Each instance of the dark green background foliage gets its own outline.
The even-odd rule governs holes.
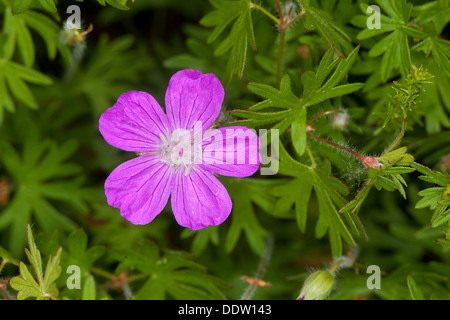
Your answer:
[[[310,268],[325,268],[338,256],[353,254],[354,266],[340,271],[330,299],[448,299],[450,290],[450,81],[450,45],[446,28],[450,18],[450,1],[402,0],[305,0],[301,1],[197,0],[106,0],[64,1],[0,0],[0,271],[0,298],[83,299],[240,299],[249,284],[241,278],[246,275],[271,283],[250,294],[254,299],[295,299]],[[250,178],[221,178],[233,201],[233,212],[224,224],[195,231],[177,226],[169,205],[150,225],[134,226],[122,219],[118,210],[107,205],[102,183],[115,167],[135,155],[110,147],[98,132],[98,118],[123,93],[133,89],[149,92],[162,104],[170,75],[181,69],[194,69],[217,75],[226,89],[220,126],[240,124],[256,129],[279,129],[280,135],[279,154],[279,169],[276,175],[255,175]],[[84,35],[63,34],[68,5],[80,6]],[[381,7],[381,29],[368,29],[366,8],[373,3]],[[366,285],[368,265],[381,267],[381,289],[371,291]],[[69,265],[81,267],[81,289],[66,288]]]

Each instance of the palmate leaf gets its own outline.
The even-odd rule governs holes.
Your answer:
[[[311,71],[303,73],[302,80],[304,87],[303,94],[303,98],[298,98],[292,93],[290,76],[286,74],[283,78],[279,90],[268,85],[252,83],[248,85],[248,90],[266,99],[249,108],[249,110],[236,110],[231,112],[233,116],[247,119],[229,123],[232,125],[238,124],[253,128],[267,127],[268,125],[275,124],[270,129],[278,129],[281,133],[292,127],[292,142],[298,154],[302,155],[306,149],[306,134],[307,108],[327,100],[355,92],[362,88],[364,84],[360,83],[348,84],[340,84],[353,64],[360,48],[356,47],[349,55],[346,59],[335,58],[335,52],[331,49],[326,53],[318,67],[316,73]],[[284,111],[266,112],[258,112],[258,111],[269,109],[281,109]]]
[[[261,209],[266,213],[279,218],[290,218],[291,216],[285,213],[289,210],[275,212],[274,209],[276,198],[269,194],[268,190],[274,186],[284,183],[286,181],[263,179],[223,179],[224,184],[228,190],[233,203],[233,209],[230,218],[231,224],[227,231],[225,239],[225,251],[229,253],[235,249],[242,235],[244,235],[251,249],[257,254],[261,255],[266,247],[265,239],[267,235],[267,231],[262,227],[257,216],[257,210],[255,210],[254,205]],[[185,238],[195,236],[191,248],[191,252],[197,255],[202,253],[209,243],[216,245],[220,245],[219,229],[224,227],[215,226],[211,226],[204,229],[196,231],[188,229],[183,230],[182,237]]]
[[[345,185],[336,178],[331,175],[331,168],[330,164],[327,160],[320,167],[309,167],[295,160],[290,156],[282,145],[280,145],[279,157],[280,165],[279,174],[290,176],[295,178],[284,185],[276,186],[270,189],[270,193],[275,196],[279,197],[274,209],[275,212],[289,210],[294,204],[296,220],[301,231],[304,233],[306,226],[308,206],[313,188],[319,205],[318,220],[316,226],[316,237],[320,238],[328,233],[333,256],[340,256],[342,253],[342,240],[354,247],[355,243],[347,227],[339,216],[336,208],[342,207],[346,202],[344,195],[348,195],[349,191]]]
[[[420,25],[429,23],[432,24],[437,34],[441,34],[442,31],[450,20],[450,4],[448,0],[439,0],[435,1],[430,1],[418,6],[414,6],[412,13],[415,19],[415,23]]]
[[[351,38],[338,26],[332,20],[328,13],[318,8],[315,0],[301,0],[299,2],[305,12],[306,19],[305,24],[305,28],[309,30],[317,30],[323,38],[325,38],[330,45],[333,45],[333,49],[337,51],[340,55],[345,55],[352,51],[353,47],[351,43]]]
[[[130,10],[130,9],[127,5],[128,0],[97,0],[97,2],[103,6],[107,6],[105,5],[108,4],[113,7],[117,9],[124,10]],[[79,2],[84,2],[84,0],[75,0]]]
[[[194,261],[192,255],[184,252],[168,250],[161,255],[159,248],[152,242],[145,242],[147,243],[135,245],[132,250],[115,250],[110,254],[120,262],[116,270],[117,275],[118,274],[130,268],[136,269],[144,274],[148,275],[148,277],[137,292],[135,298],[139,300],[155,299],[160,300],[169,297],[182,300],[203,299],[223,299],[225,298],[220,289],[225,285],[221,280],[208,274],[205,268]]]
[[[440,38],[440,34],[433,34],[435,35],[430,35],[422,41],[413,47],[412,50],[420,51],[424,52],[427,56],[432,55],[434,61],[438,67],[444,71],[448,75],[450,75],[450,41]]]
[[[137,84],[142,77],[143,71],[151,68],[152,61],[145,56],[138,53],[140,48],[131,50],[134,40],[130,34],[110,41],[107,36],[100,37],[92,54],[87,62],[82,68],[78,68],[71,79],[69,89],[65,83],[61,83],[62,88],[56,88],[62,91],[68,90],[62,98],[72,100],[81,94],[85,96],[89,102],[94,116],[99,116],[109,106],[117,100],[117,92],[126,92],[136,88]],[[126,74],[122,70],[127,70]],[[133,88],[131,82],[135,84]],[[116,67],[111,68],[112,64]]]
[[[105,6],[106,4],[106,3],[110,5],[115,8],[122,10],[128,10],[131,8],[127,7],[127,1],[129,0],[97,0],[101,5]]]
[[[0,124],[2,123],[4,111],[5,109],[11,112],[15,111],[15,105],[12,96],[29,107],[34,108],[38,107],[37,101],[35,100],[34,96],[27,83],[32,83],[44,85],[48,85],[52,83],[52,80],[47,76],[33,69],[29,68],[8,60],[0,60],[0,96],[2,97],[0,100]]]
[[[247,50],[249,45],[256,50],[256,45],[251,15],[251,0],[210,0],[211,4],[217,9],[205,15],[200,21],[200,24],[207,27],[215,27],[208,39],[208,42],[211,43],[218,39],[219,37],[230,24],[233,23],[230,33],[228,35],[215,50],[214,54],[220,56],[230,51],[228,58],[227,68],[227,78],[230,79],[232,75],[237,73],[240,78],[242,78],[247,56]]]
[[[30,7],[34,7],[39,4],[41,9],[42,8],[50,12],[56,12],[57,10],[56,6],[55,5],[54,0],[37,0],[39,1],[33,0],[8,0],[9,4],[10,2],[12,12],[14,15],[21,14],[28,10]]]
[[[22,58],[25,65],[29,67],[33,66],[35,57],[35,47],[31,32],[31,29],[40,35],[46,44],[48,53],[49,59],[54,59],[58,50],[63,51],[68,50],[59,42],[59,32],[60,28],[56,22],[44,14],[33,10],[29,10],[19,15],[13,15],[8,8],[5,12],[4,28],[5,38],[2,55],[6,59],[10,59],[17,48]]]
[[[106,251],[106,248],[102,246],[90,246],[88,249],[88,238],[86,232],[82,229],[78,228],[71,232],[67,239],[67,242],[62,257],[62,264],[66,266],[72,265],[76,265],[80,267],[82,278],[87,277],[94,263],[104,255]]]
[[[438,185],[421,191],[417,194],[423,198],[417,202],[416,209],[419,209],[429,207],[434,212],[431,218],[431,228],[441,227],[445,224],[448,224],[450,232],[450,178],[443,167],[441,172],[432,170],[425,166],[414,162],[411,166],[421,173],[420,179],[433,184]]]
[[[181,234],[181,238],[187,238],[193,236],[195,236],[191,246],[191,250],[190,250],[193,254],[197,256],[201,254],[206,248],[209,243],[213,243],[216,247],[219,243],[219,228],[215,226],[211,226],[195,231],[188,228],[185,228]]]
[[[262,254],[266,246],[265,238],[268,232],[262,227],[257,218],[253,203],[257,204],[267,212],[269,212],[273,206],[274,200],[267,196],[266,190],[271,182],[269,181],[262,181],[243,179],[241,180],[233,180],[226,184],[227,189],[233,202],[233,210],[231,216],[231,224],[226,237],[225,244],[225,248],[226,252],[230,252],[235,248],[242,233],[244,233],[249,244],[253,251],[258,254]]]
[[[10,279],[10,285],[14,290],[18,291],[17,298],[19,300],[23,300],[32,297],[41,300],[45,299],[56,298],[58,294],[58,290],[54,283],[61,274],[60,260],[61,256],[62,248],[60,247],[55,255],[49,257],[45,271],[43,271],[42,260],[40,252],[35,244],[30,225],[28,225],[27,229],[29,249],[25,249],[27,257],[34,271],[36,278],[31,274],[26,265],[22,262],[19,263],[19,268],[20,274]]]
[[[57,12],[57,9],[55,5],[55,1],[53,0],[7,0],[10,2],[12,11],[14,15],[23,13],[32,7],[36,7],[37,3],[38,2],[42,8],[48,11],[53,12]],[[127,5],[128,0],[97,0],[97,2],[103,6],[107,6],[105,5],[108,4],[113,7],[122,10],[128,10],[130,9]],[[85,0],[75,0],[78,2],[82,2]]]
[[[26,237],[24,232],[26,224],[30,222],[32,215],[45,232],[50,232],[57,228],[61,228],[68,231],[73,229],[75,225],[67,216],[63,215],[57,211],[51,201],[55,200],[69,205],[79,213],[87,212],[87,208],[83,198],[83,191],[80,187],[83,179],[80,175],[80,168],[76,165],[64,161],[75,152],[77,145],[72,140],[57,148],[55,143],[48,140],[41,141],[35,131],[30,129],[21,155],[8,143],[4,141],[0,142],[0,160],[17,185],[16,191],[10,203],[2,212],[0,216],[0,230],[9,227],[9,239],[11,251],[16,254],[20,252]]]
[[[364,40],[386,33],[390,33],[374,45],[369,52],[369,57],[375,57],[383,55],[383,57],[380,68],[382,81],[386,81],[394,69],[399,69],[402,75],[405,76],[409,73],[412,63],[408,36],[421,39],[426,38],[426,34],[418,29],[409,26],[409,21],[411,16],[412,4],[404,0],[393,1],[385,0],[376,0],[377,4],[390,16],[381,15],[380,29],[368,29],[366,26],[367,16],[357,16],[352,20],[353,24],[363,29],[357,36],[357,40]],[[366,14],[368,5],[361,3],[361,10]]]

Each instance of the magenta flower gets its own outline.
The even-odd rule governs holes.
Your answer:
[[[115,105],[102,114],[99,121],[100,132],[108,143],[123,150],[136,152],[139,156],[118,166],[105,181],[105,192],[109,206],[120,208],[121,216],[134,224],[148,224],[163,210],[170,196],[172,209],[176,220],[180,225],[196,230],[212,225],[217,225],[225,221],[231,212],[232,202],[226,190],[213,174],[240,177],[249,176],[256,172],[260,164],[259,149],[259,139],[253,131],[244,127],[233,127],[214,129],[209,128],[219,115],[224,95],[224,89],[216,76],[193,70],[182,70],[172,76],[165,96],[166,114],[152,96],[144,92],[132,91],[121,95]]]

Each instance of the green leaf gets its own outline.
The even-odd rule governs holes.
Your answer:
[[[13,15],[19,14],[25,12],[30,6],[32,2],[32,0],[26,0],[18,1],[10,0],[11,6],[11,10]]]
[[[310,106],[332,98],[341,97],[352,93],[358,91],[364,87],[364,83],[355,83],[351,84],[348,84],[335,87],[330,89],[323,93],[319,93],[312,98],[308,99],[306,106]]]
[[[412,277],[408,275],[407,280],[408,288],[412,299],[415,300],[425,300],[423,293],[417,285],[415,281]]]
[[[305,183],[306,181],[310,181],[312,177],[307,170],[297,178],[291,180],[287,183],[270,189],[270,193],[277,197],[278,197],[274,210],[274,216],[280,216],[284,213],[289,211],[294,205],[295,211],[295,216],[299,229],[303,234],[306,230],[306,226],[308,211],[307,211],[313,186],[313,183]]]
[[[18,291],[17,298],[19,300],[24,300],[28,298],[33,297],[37,299],[44,299],[45,295],[43,294],[39,285],[35,280],[24,263],[20,261],[19,268],[20,276],[12,277],[9,283],[14,290]]]
[[[63,256],[64,265],[76,265],[80,267],[81,271],[81,275],[83,278],[88,276],[90,274],[93,264],[99,259],[106,253],[106,249],[102,246],[90,246],[88,249],[88,237],[84,230],[80,228],[73,231],[69,234],[65,248],[68,251]]]
[[[32,297],[41,300],[51,298],[56,298],[58,294],[58,290],[54,282],[57,280],[61,272],[60,261],[62,249],[61,246],[54,257],[50,256],[49,257],[45,271],[43,273],[42,264],[42,260],[40,252],[36,246],[30,225],[27,226],[29,250],[25,248],[26,255],[34,270],[37,280],[33,276],[29,271],[26,265],[22,262],[19,263],[19,275],[11,278],[10,283],[11,287],[18,292],[17,299],[22,300]]]
[[[295,114],[292,124],[292,137],[293,145],[296,151],[299,156],[303,155],[306,150],[307,142],[306,128],[307,116],[307,111],[305,106],[299,112]]]
[[[130,8],[125,4],[127,4],[127,0],[97,0],[101,5],[105,6],[106,4],[106,3],[117,9],[124,10],[129,10]]]
[[[379,5],[391,18],[381,14],[381,21],[380,25],[381,29],[368,29],[358,21],[365,21],[363,18],[359,19],[357,18],[353,19],[353,23],[364,29],[357,36],[358,40],[363,40],[378,36],[384,33],[390,33],[375,44],[369,51],[369,57],[375,57],[383,55],[380,68],[381,74],[381,79],[384,83],[392,74],[395,69],[400,70],[401,74],[406,77],[410,70],[412,65],[408,36],[425,39],[426,34],[418,29],[414,29],[408,25],[411,13],[412,5],[405,0],[401,0],[394,2],[382,0],[377,0]],[[361,4],[361,10],[366,14],[367,4]]]
[[[301,5],[306,14],[305,28],[309,30],[317,30],[328,43],[333,46],[334,49],[338,51],[341,56],[345,55],[352,50],[351,38],[342,29],[342,28],[335,24],[329,14],[313,6],[311,6],[310,1],[301,1]]]
[[[422,190],[417,194],[422,198],[416,204],[415,208],[420,209],[428,207],[434,212],[431,218],[431,228],[438,228],[450,221],[450,178],[446,173],[444,168],[442,168],[442,172],[435,171],[423,165],[414,162],[411,166],[424,175],[419,177],[419,178],[425,181],[439,185],[441,187],[433,187]],[[438,243],[445,246],[445,241],[441,241],[444,239],[437,239]]]
[[[118,92],[127,92],[136,88],[141,81],[144,74],[144,70],[155,67],[152,60],[145,56],[142,47],[132,48],[134,41],[133,35],[123,36],[110,41],[104,33],[96,43],[95,47],[92,54],[86,64],[79,68],[75,71],[69,85],[74,88],[64,94],[65,103],[69,103],[74,99],[78,99],[80,94],[88,100],[90,108],[95,116],[99,116],[105,111],[107,107],[115,103]],[[67,91],[67,84],[60,84],[59,90]],[[111,65],[115,65],[115,68],[110,68]],[[123,73],[126,68],[127,72]]]
[[[148,276],[143,285],[136,291],[135,300],[164,299],[169,296],[176,299],[224,299],[224,296],[220,289],[225,284],[220,280],[212,276],[207,273],[205,268],[194,261],[193,256],[181,251],[174,251],[168,250],[161,256],[158,247],[152,242],[147,241],[146,243],[140,244],[128,250],[114,250],[111,255],[121,262],[115,272],[120,273],[131,267],[135,268]]]
[[[7,263],[11,263],[18,266],[19,262],[16,258],[12,257],[14,256],[2,247],[0,245],[0,256],[6,264]]]
[[[233,209],[231,217],[232,218],[230,228],[228,231],[225,243],[225,249],[227,252],[231,252],[237,244],[241,233],[244,233],[250,246],[255,253],[262,254],[266,246],[265,243],[265,238],[267,234],[266,230],[261,226],[257,218],[253,207],[252,200],[247,193],[247,186],[245,181],[237,181],[227,185],[230,196],[233,202]]]
[[[210,226],[200,230],[195,231],[187,228],[184,229],[181,235],[182,238],[186,238],[195,235],[191,248],[191,252],[197,256],[201,254],[205,250],[207,246],[210,242],[217,246],[219,243],[219,233],[218,235],[219,228],[215,226]]]
[[[244,70],[247,54],[247,50],[249,45],[256,49],[256,45],[251,15],[251,4],[250,0],[210,0],[211,4],[217,9],[205,15],[200,21],[200,24],[207,27],[215,27],[208,39],[208,42],[211,43],[216,40],[229,25],[234,21],[233,25],[229,34],[220,44],[215,51],[215,55],[222,55],[230,51],[227,66],[227,72],[228,82],[232,75],[237,73],[240,78],[242,78]]]
[[[400,174],[411,173],[416,169],[412,164],[414,160],[414,157],[406,152],[408,148],[404,147],[394,149],[398,144],[401,141],[402,133],[395,139],[393,144],[385,152],[385,153],[376,159],[380,163],[380,168],[375,169],[370,167],[367,169],[369,178],[365,185],[352,200],[340,209],[339,213],[346,213],[356,217],[358,214],[364,202],[374,185],[378,190],[384,189],[390,191],[398,190],[406,200],[406,194],[403,185],[407,186],[406,183]]]
[[[39,0],[39,1],[44,8],[51,12],[56,12],[57,10],[56,6],[55,5],[54,0]]]
[[[94,277],[90,276],[89,276],[84,283],[83,288],[82,296],[82,300],[96,300],[96,285]]]
[[[8,226],[12,226],[9,234],[10,248],[13,253],[20,252],[26,238],[25,229],[32,216],[36,217],[36,221],[44,231],[49,232],[57,228],[69,231],[74,229],[75,223],[55,209],[51,201],[56,200],[69,204],[79,212],[86,212],[87,208],[84,199],[86,190],[81,189],[82,177],[80,177],[80,168],[72,164],[65,163],[65,160],[75,152],[77,145],[70,141],[59,147],[54,143],[47,140],[41,140],[34,130],[30,129],[27,133],[21,156],[8,142],[0,141],[0,147],[3,151],[0,155],[0,161],[4,166],[5,170],[11,175],[17,185],[17,189],[11,201],[0,216],[0,229],[4,229]]]
[[[52,83],[52,80],[47,76],[35,70],[8,60],[0,60],[0,92],[2,95],[2,99],[0,99],[0,114],[4,108],[11,112],[14,112],[14,103],[12,97],[13,96],[18,100],[22,102],[29,107],[34,109],[38,107],[37,102],[32,92],[28,86],[27,82],[37,84],[48,85]],[[0,125],[2,118],[0,115]]]
[[[60,264],[62,248],[61,246],[54,257],[50,256],[47,263],[46,270],[45,268],[44,285],[45,291],[47,295],[50,294],[53,296],[58,296],[58,290],[56,287],[55,282],[59,277],[61,273],[61,268]]]
[[[292,92],[290,75],[286,74],[283,78],[279,90],[268,85],[251,83],[248,87],[250,91],[266,99],[254,105],[247,110],[236,110],[231,112],[233,116],[243,118],[247,120],[228,123],[228,125],[243,125],[254,128],[265,127],[271,124],[275,124],[270,129],[276,129],[283,134],[290,126],[292,129],[291,139],[295,149],[301,156],[304,152],[307,145],[305,140],[306,136],[306,120],[307,113],[306,108],[326,100],[354,92],[362,88],[363,84],[352,84],[337,86],[344,78],[356,59],[359,49],[358,45],[349,55],[346,59],[339,59],[334,60],[334,54],[331,49],[326,53],[318,67],[317,73],[307,72],[302,75],[302,80],[304,87],[303,98],[299,99]],[[273,112],[257,112],[267,108],[276,108],[283,109],[283,111]]]
[[[272,188],[271,194],[280,196],[275,208],[277,210],[289,210],[294,203],[297,223],[301,231],[304,233],[306,222],[308,202],[313,188],[317,197],[319,209],[319,218],[316,225],[316,237],[321,238],[328,232],[333,256],[340,256],[342,253],[342,240],[346,241],[350,246],[354,247],[355,243],[348,229],[342,220],[336,209],[336,206],[341,207],[347,202],[343,196],[348,194],[348,188],[337,179],[331,176],[331,165],[326,161],[320,166],[316,168],[308,167],[296,161],[290,156],[282,145],[280,145],[280,173],[287,174],[297,177],[297,179],[292,180],[285,185]]]
[[[34,270],[38,280],[40,286],[45,288],[44,283],[44,279],[42,271],[42,263],[40,251],[38,249],[34,241],[34,238],[31,229],[30,225],[29,224],[27,225],[28,243],[30,250],[29,250],[25,248],[25,252],[29,261],[31,264]]]
[[[255,105],[249,109],[253,111],[258,111],[263,109],[272,107],[284,109],[292,109],[298,107],[300,104],[300,99],[292,93],[291,84],[291,80],[289,75],[285,75],[282,79],[281,84],[279,90],[271,86],[264,84],[253,83],[249,83],[247,87],[249,91],[261,97],[267,99]]]

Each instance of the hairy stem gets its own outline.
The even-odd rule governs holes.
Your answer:
[[[342,110],[330,110],[321,113],[315,116],[308,120],[307,124],[310,125],[316,120],[324,116],[336,113],[340,113],[344,111]]]
[[[280,20],[273,15],[268,11],[259,5],[252,3],[251,4],[251,8],[252,8],[256,9],[260,11],[276,23],[277,25],[280,24]]]
[[[280,20],[281,21],[285,20],[284,19],[284,18],[281,7],[279,0],[275,0],[276,2],[278,13]]]
[[[333,274],[334,274],[334,273],[343,262],[342,260],[338,260],[329,270],[330,273]]]
[[[389,148],[385,153],[388,153],[395,149],[401,142],[404,136],[406,129],[407,123],[407,119],[404,119],[402,123],[402,128],[400,133],[392,144]]]
[[[249,300],[255,292],[258,287],[258,283],[262,278],[265,269],[271,257],[273,246],[273,237],[270,233],[267,238],[267,245],[259,265],[257,274],[256,275],[253,282],[251,283],[241,298],[241,300]]]
[[[15,300],[15,297],[10,294],[6,289],[6,286],[4,286],[0,284],[0,293],[4,296],[5,300]]]
[[[302,10],[295,18],[288,22],[288,25],[287,23],[286,28],[289,28],[290,24],[291,25],[303,16],[306,12]]]
[[[280,40],[278,56],[277,62],[276,77],[276,84],[279,88],[281,81],[281,73],[283,58],[284,49],[285,39],[285,30],[281,30],[280,35]]]
[[[326,139],[319,137],[308,132],[307,133],[307,134],[309,137],[321,142],[325,143],[340,149],[349,153],[356,157],[365,163],[365,157],[361,155],[355,151],[349,148],[338,144]]]

